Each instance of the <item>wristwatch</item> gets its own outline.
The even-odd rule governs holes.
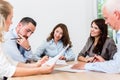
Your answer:
[[[26,51],[30,51],[31,50],[31,46],[28,46],[30,47],[26,49]]]

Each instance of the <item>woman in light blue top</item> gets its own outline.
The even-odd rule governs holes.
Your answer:
[[[36,53],[35,54],[37,59],[40,59],[38,58],[42,57],[43,54],[49,56],[50,57],[54,57],[55,56],[68,45],[67,44],[71,45],[70,46],[59,59],[62,60],[71,61],[69,60],[74,60],[75,59],[75,55],[72,50],[71,47],[72,47],[68,31],[67,26],[64,24],[60,23],[56,25],[50,34],[50,35],[43,44],[38,47]]]

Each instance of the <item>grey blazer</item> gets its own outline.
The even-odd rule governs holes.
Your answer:
[[[103,48],[101,52],[101,56],[106,60],[108,60],[113,59],[113,55],[117,52],[117,48],[115,43],[113,39],[111,38],[107,38],[103,46]],[[82,56],[86,57],[87,55],[91,57],[93,57],[89,55],[89,53],[86,55],[86,50],[87,52],[89,48],[92,49],[90,48],[93,43],[93,42],[89,37],[88,39],[85,46],[84,47],[79,54],[78,57],[81,56]]]

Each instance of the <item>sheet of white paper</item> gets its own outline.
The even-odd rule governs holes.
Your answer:
[[[43,64],[42,65],[42,66],[47,65],[52,65],[56,63],[57,61],[58,59],[59,61],[60,56],[64,55],[63,54],[69,46],[69,43],[58,55],[50,59],[46,62]]]
[[[61,71],[72,72],[87,72],[87,70],[79,70],[70,68],[74,65],[70,65],[66,66],[53,69],[55,70]]]
[[[68,65],[65,60],[57,60],[56,65]]]

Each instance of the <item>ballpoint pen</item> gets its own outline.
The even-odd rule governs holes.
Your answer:
[[[91,62],[93,62],[97,59],[96,58],[95,56]]]
[[[11,40],[21,39],[23,38],[11,38]]]
[[[91,61],[94,62],[94,60],[98,59],[94,56],[93,60]],[[95,55],[97,56],[101,54],[99,51],[98,54]]]

